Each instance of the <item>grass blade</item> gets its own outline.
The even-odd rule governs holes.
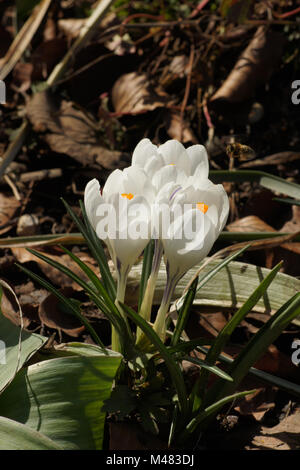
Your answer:
[[[243,247],[236,252],[228,256],[225,260],[221,261],[218,265],[214,267],[199,280],[198,285],[196,292],[197,292],[216,274],[224,267],[228,265],[231,261],[235,259],[248,249],[250,245],[248,245]],[[183,294],[183,296],[175,303],[177,311],[183,304],[184,300],[184,299],[187,294],[187,292]],[[196,277],[198,277],[197,272],[193,279],[189,282],[189,286],[193,282]]]
[[[271,374],[253,367],[250,367],[248,373],[256,377],[263,382],[277,387],[299,398],[300,396],[300,385],[289,381],[280,377],[275,376]],[[232,364],[235,360],[222,354],[220,354],[218,359],[225,364]],[[207,348],[200,346],[198,348],[201,352],[205,353],[209,352]]]
[[[79,218],[64,199],[62,199],[63,204],[64,204],[67,211],[82,234],[93,256],[96,260],[98,264],[100,272],[103,282],[109,293],[113,301],[116,295],[116,290],[114,282],[111,275],[101,241],[98,239],[89,224],[83,205],[81,205],[84,218],[87,225],[86,228]]]
[[[72,302],[47,281],[42,278],[26,268],[18,264],[16,265],[34,280],[38,282],[50,292],[54,294],[65,306],[75,317],[77,317],[86,328],[89,333],[96,343],[102,348],[104,353],[107,354],[105,347],[94,329],[86,319],[80,312],[79,308],[75,306]]]
[[[294,296],[280,308],[250,340],[237,357],[227,371],[233,378],[235,387],[238,385],[258,359],[280,334],[284,329],[294,318],[300,314],[300,292]],[[219,398],[231,392],[232,388],[231,384],[218,381],[211,389],[207,397],[210,401],[215,399],[216,395]]]
[[[182,374],[178,365],[170,353],[152,327],[132,309],[121,302],[121,304],[125,312],[131,319],[144,333],[150,341],[157,349],[164,360],[166,365],[168,369],[173,382],[173,384],[177,392],[180,410],[184,418],[187,416],[188,408],[188,399],[184,382]]]
[[[232,171],[228,170],[214,170],[209,173],[211,179],[214,183],[231,182],[258,182],[261,186],[297,199],[300,199],[300,186],[294,183],[285,180],[281,178],[265,172],[253,170],[236,170]]]
[[[193,304],[196,293],[198,282],[198,275],[190,287],[184,299],[184,302],[178,313],[178,319],[176,323],[174,333],[171,339],[171,345],[176,346],[187,323],[191,308]]]
[[[234,400],[255,392],[256,390],[247,391],[239,392],[221,399],[206,408],[189,422],[185,430],[180,437],[180,441],[184,441],[189,438],[191,433],[202,423],[207,420],[214,415],[226,404]]]
[[[112,300],[100,282],[99,284],[99,288],[101,291],[102,298],[84,281],[81,279],[68,268],[60,263],[57,262],[46,256],[41,253],[34,250],[28,249],[28,251],[68,276],[84,289],[88,293],[91,298],[101,310],[105,313],[109,320],[115,327],[118,330],[119,334],[124,334],[124,328],[126,331],[126,326],[124,321],[121,317],[120,313]]]
[[[233,380],[231,376],[218,367],[214,365],[211,365],[206,361],[201,360],[201,359],[189,356],[184,356],[182,359],[197,365],[209,372],[210,372],[224,379],[225,380],[232,382]]]
[[[149,276],[151,272],[152,266],[153,256],[154,254],[155,240],[150,240],[150,241],[144,251],[143,260],[142,271],[141,275],[139,292],[138,307],[138,311],[140,310],[142,303]]]

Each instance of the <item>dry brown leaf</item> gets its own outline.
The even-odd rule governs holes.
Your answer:
[[[16,200],[13,196],[8,196],[3,193],[0,193],[0,235],[5,233],[11,229],[10,225],[6,227],[1,228],[1,226],[5,225],[8,222],[15,216],[17,210],[20,206],[20,202]]]
[[[1,299],[1,311],[3,315],[7,318],[13,323],[19,326],[21,325],[20,316],[20,307],[17,302],[15,297],[9,289],[2,284],[1,286],[3,291]],[[27,327],[31,321],[23,315],[23,327]]]
[[[61,330],[73,337],[78,337],[82,332],[85,328],[76,317],[62,311],[59,307],[59,301],[55,295],[51,293],[42,301],[39,307],[39,317],[42,323],[51,328]],[[71,287],[65,287],[59,290],[62,294],[68,298],[71,298],[77,292]]]
[[[27,106],[27,115],[32,124],[35,131],[45,133],[45,139],[53,151],[66,154],[85,165],[98,167],[102,166],[108,169],[120,168],[127,165],[130,157],[126,154],[118,151],[111,151],[99,145],[97,134],[97,124],[92,117],[79,110],[70,102],[62,101],[60,105],[56,103],[52,94],[48,91],[36,93]]]
[[[57,25],[58,23],[58,28],[64,33],[69,40],[70,40],[74,39],[78,37],[80,32],[85,25],[87,20],[84,18],[77,19],[75,18],[68,18],[66,19],[62,19],[58,20]]]
[[[249,162],[246,162],[239,165],[239,168],[248,168],[264,166],[285,164],[291,162],[295,161],[300,159],[300,152],[287,151],[285,152],[281,152],[267,156],[261,159],[256,159]]]
[[[154,90],[149,82],[146,74],[138,74],[137,72],[133,72],[121,76],[115,83],[112,90],[112,100],[114,108],[117,113],[134,114],[151,111],[159,107],[165,107],[167,103],[170,103],[170,97],[160,89]]]
[[[291,221],[285,224],[278,233],[272,226],[269,225],[256,216],[248,216],[241,219],[239,219],[228,225],[227,226],[228,231],[230,232],[277,232],[278,234],[280,232],[296,232],[297,231],[300,232],[300,217],[298,216],[298,224],[294,221]],[[267,243],[259,245],[261,246],[261,249],[265,248],[268,249],[276,246],[281,246],[283,248],[294,252],[300,254],[300,243],[295,242],[295,243],[279,243],[280,241],[284,242],[286,240],[282,238],[284,236],[276,237],[276,239],[272,239],[275,240],[277,244],[272,246],[269,242],[271,239],[261,240],[261,242],[266,241]],[[294,206],[296,209],[293,210],[300,214],[300,207]],[[255,246],[260,246],[255,242]]]
[[[210,101],[215,104],[217,101],[239,102],[244,101],[250,97],[258,85],[267,81],[271,75],[274,67],[281,57],[283,46],[285,39],[281,33],[271,31],[267,31],[265,27],[261,26],[257,30],[249,44],[240,57],[229,75],[222,85],[213,96]]]
[[[184,143],[193,142],[191,143],[197,144],[198,142],[194,134],[185,120],[181,120],[180,114],[175,111],[170,111],[167,116],[166,123],[166,130],[170,138],[178,140]]]
[[[250,450],[252,449],[263,450],[267,449],[276,450],[300,450],[300,443],[299,439],[300,431],[300,408],[291,415],[286,417],[280,423],[273,427],[262,426],[259,434],[254,437],[250,445],[246,448]]]

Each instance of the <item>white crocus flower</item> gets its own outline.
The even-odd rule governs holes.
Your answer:
[[[208,254],[221,231],[224,227],[228,216],[229,208],[229,204],[228,197],[222,185],[216,185],[208,180],[202,180],[197,188],[195,185],[176,191],[170,203],[173,210],[173,215],[166,232],[162,234],[162,242],[164,254],[164,258],[167,270],[167,283],[162,302],[155,321],[154,328],[163,340],[165,337],[165,317],[168,310],[175,287],[180,278],[192,267],[204,259]]]
[[[186,149],[181,143],[176,140],[170,140],[159,146],[152,144],[150,140],[146,138],[141,140],[134,150],[132,158],[132,166],[137,166],[143,169],[152,182],[156,190],[160,190],[164,184],[171,182],[182,185],[191,184],[187,178],[196,176],[198,180],[208,178],[209,166],[207,153],[205,147],[201,145],[193,145]]]
[[[152,185],[142,169],[135,167],[129,167],[122,171],[117,169],[108,177],[101,194],[99,182],[95,179],[91,180],[87,185],[85,189],[84,202],[87,216],[98,237],[105,241],[116,270],[118,281],[116,303],[124,302],[127,277],[132,266],[148,243],[151,236],[151,207],[155,194]],[[115,332],[113,332],[112,341],[113,349],[117,350],[119,346]]]

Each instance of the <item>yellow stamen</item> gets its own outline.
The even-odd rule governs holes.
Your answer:
[[[208,209],[208,205],[206,205],[206,204],[202,202],[198,202],[197,204],[197,208],[205,214],[206,213]]]
[[[131,193],[122,193],[121,196],[123,197],[125,197],[130,200],[135,196]]]

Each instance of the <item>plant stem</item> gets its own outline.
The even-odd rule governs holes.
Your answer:
[[[147,286],[145,292],[140,310],[139,315],[148,322],[150,321],[153,301],[158,274],[162,256],[163,252],[163,247],[161,241],[155,239],[155,247],[153,259],[151,272],[147,282]],[[137,339],[137,343],[139,343],[144,335],[143,331],[138,327],[136,335]]]
[[[158,310],[156,319],[154,323],[154,328],[155,332],[159,335],[162,341],[164,342],[166,335],[166,315],[168,311],[175,288],[178,282],[182,275],[175,274],[174,276],[170,277],[167,268],[167,281],[162,300],[159,310]]]

